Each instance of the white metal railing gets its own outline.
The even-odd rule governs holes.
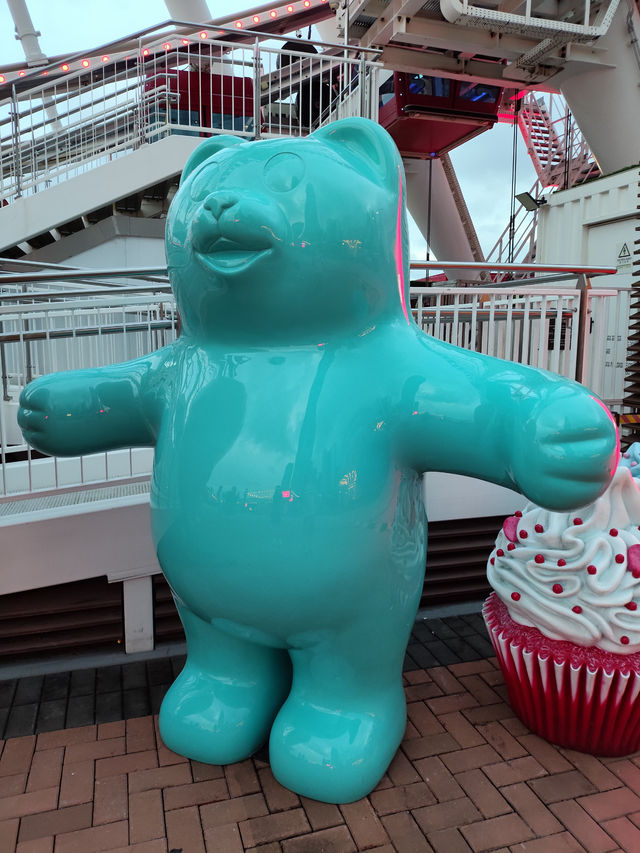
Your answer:
[[[416,304],[413,312],[417,323],[427,332],[437,338],[461,347],[504,359],[530,365],[573,378],[576,374],[578,339],[576,323],[581,294],[574,289],[519,287],[491,289],[473,287],[445,288],[415,288]]]
[[[31,379],[50,372],[103,365],[139,357],[163,346],[175,339],[177,320],[173,296],[158,286],[116,289],[111,292],[76,291],[74,296],[54,291],[45,295],[39,282],[37,292],[4,294],[0,304],[0,355],[2,371],[2,398],[0,402],[0,499],[46,491],[102,485],[150,475],[153,451],[145,448],[114,451],[70,458],[41,458],[24,443],[16,420],[20,392]]]
[[[610,405],[620,407],[623,397],[628,321],[628,290],[620,287],[591,288],[590,278],[616,274],[615,268],[572,265],[546,265],[527,263],[503,264],[444,262],[412,262],[412,269],[435,270],[484,270],[497,283],[490,287],[444,287],[440,294],[436,288],[412,288],[416,321],[435,336],[467,348],[556,372],[583,383]]]
[[[161,36],[154,30],[140,35],[124,54],[121,42],[105,46],[103,55],[84,60],[88,66],[77,68],[78,62],[60,62],[31,73],[11,87],[11,96],[0,101],[0,197],[2,205],[39,191],[172,134],[199,136],[228,133],[249,139],[286,134],[290,136],[305,135],[326,122],[354,114],[377,119],[377,52],[300,40],[292,47],[284,37],[252,34],[247,44],[234,40],[238,33],[221,27]]]
[[[547,370],[573,379],[578,378],[580,346],[579,323],[582,293],[574,287],[517,286],[491,289],[471,287],[412,288],[414,320],[430,335],[458,346],[496,357]],[[589,325],[582,362],[582,382],[611,405],[620,405],[622,401],[626,350],[626,334],[611,331],[620,327],[617,323],[624,323],[624,306],[629,294],[624,288],[590,289],[587,293],[587,316]]]
[[[518,205],[513,216],[486,256],[487,263],[533,263],[536,254],[537,210],[533,211],[526,210],[522,205]],[[538,178],[528,193],[536,200],[540,197],[543,188]],[[496,281],[504,281],[508,273],[496,273]]]
[[[102,365],[142,356],[173,341],[177,332],[177,314],[168,283],[106,287],[103,273],[79,270],[32,274],[33,284],[24,283],[29,273],[0,275],[0,362],[2,378],[2,397],[0,404],[0,503],[38,494],[103,486],[149,477],[153,456],[152,449],[131,449],[71,458],[41,458],[24,443],[16,419],[20,392],[32,378],[54,371]],[[546,369],[582,381],[609,403],[621,402],[626,340],[627,292],[624,288],[590,289],[585,285],[585,268],[550,267],[555,276],[482,287],[414,287],[411,292],[412,312],[417,323],[433,337],[485,354]],[[487,267],[491,265],[415,262],[413,268]],[[533,265],[510,265],[511,276],[529,274]],[[75,277],[67,290],[61,290],[64,274]],[[72,283],[81,277],[92,282],[81,289]],[[610,268],[588,269],[591,274],[614,272]],[[46,276],[56,288],[45,289]]]

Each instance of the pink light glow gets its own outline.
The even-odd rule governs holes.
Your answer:
[[[408,324],[410,323],[407,310],[405,295],[405,290],[404,273],[402,251],[402,176],[399,169],[399,194],[395,246],[395,258],[397,278],[401,305],[405,317]]]
[[[605,412],[613,425],[615,430],[617,447],[616,456],[615,460],[614,467],[617,467],[620,459],[620,445],[618,428],[614,418],[610,411],[607,407],[602,401],[595,397],[591,395],[595,402],[599,404]]]
[[[290,490],[285,490],[283,491],[282,492],[282,497],[285,498],[290,498],[291,494]]]

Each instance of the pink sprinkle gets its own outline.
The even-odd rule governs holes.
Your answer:
[[[615,557],[615,562],[619,564],[623,563],[625,558],[624,557],[622,554],[617,554]]]
[[[620,637],[620,642],[625,645],[629,644],[629,637],[625,635],[624,635]]]
[[[543,563],[544,561],[544,556],[540,554],[537,554],[535,557],[535,562],[539,564]]]
[[[523,530],[519,532],[519,536],[523,539],[526,539],[528,536],[528,534],[526,530]]]
[[[565,560],[562,558],[561,557],[558,561],[557,565],[560,567],[562,567],[566,565],[566,560]]]
[[[583,522],[581,518],[578,517],[574,519],[573,523],[577,526],[581,525]]]
[[[617,536],[618,534],[618,530],[615,528],[611,528],[609,532],[609,535],[613,537]]]
[[[490,560],[490,564],[493,565],[495,565],[495,558],[492,557]]]
[[[587,568],[587,572],[591,575],[595,575],[597,571],[596,567],[593,565],[589,565]]]
[[[562,585],[558,583],[557,583],[553,585],[552,590],[555,594],[557,594],[562,593],[563,589]]]
[[[520,600],[521,596],[520,593],[516,592],[512,592],[511,595],[512,600],[516,601]]]
[[[517,532],[518,518],[515,516],[509,516],[504,522],[502,528],[505,535],[508,540],[512,542],[517,542]]]
[[[630,467],[634,467],[638,465],[637,461],[632,461],[630,465],[632,466]]]
[[[625,608],[631,611],[635,611],[637,608],[637,604],[635,601],[631,601],[626,604],[625,603]]]
[[[510,542],[507,547],[508,550],[511,551],[515,549],[516,547],[516,545],[515,544]]]
[[[572,611],[578,614],[582,613],[582,609],[581,606],[577,605],[576,605],[572,607]]]
[[[497,549],[496,554],[499,558],[500,557],[504,556],[504,552],[503,549]]]
[[[522,513],[521,511],[517,511],[513,514],[517,517],[522,517]]]
[[[541,524],[536,524],[534,529],[535,529],[536,532],[541,533],[545,530]]]
[[[630,456],[631,455],[627,452],[625,452],[622,454],[625,459],[628,459]]]
[[[627,557],[628,562],[628,566],[632,571],[640,570],[640,545],[633,545],[628,548]],[[634,577],[636,576],[634,573]]]

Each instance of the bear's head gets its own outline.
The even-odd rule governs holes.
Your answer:
[[[201,143],[188,160],[168,216],[166,240],[168,266],[185,333],[259,342],[309,342],[367,329],[384,320],[397,320],[406,324],[409,282],[404,177],[401,160],[392,138],[378,125],[366,119],[350,118],[325,126],[304,139],[279,138],[250,143],[229,135],[214,136]]]

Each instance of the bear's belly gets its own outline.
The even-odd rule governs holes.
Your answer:
[[[231,487],[216,484],[211,476],[194,487],[195,476],[163,482],[155,476],[152,494],[152,529],[161,567],[178,599],[205,620],[239,626],[239,632],[251,628],[273,639],[267,644],[290,645],[292,636],[305,632],[309,624],[330,626],[334,621],[345,621],[353,607],[377,606],[383,600],[413,599],[425,569],[426,527],[418,480],[412,473],[387,471],[387,476],[363,489],[368,479],[364,470],[361,477],[308,477],[305,487],[294,475],[286,482],[268,483],[266,470],[254,470],[250,478]]]

